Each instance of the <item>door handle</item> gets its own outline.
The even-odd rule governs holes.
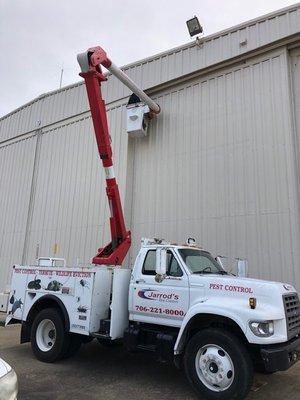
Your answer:
[[[143,279],[140,279],[136,280],[137,285],[139,283],[145,283],[145,280]]]
[[[205,287],[205,284],[201,283],[193,283],[189,285],[191,286],[189,287],[195,287],[193,288],[201,287]]]

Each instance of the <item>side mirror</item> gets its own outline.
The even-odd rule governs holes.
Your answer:
[[[247,277],[248,275],[248,262],[249,261],[245,260],[238,259],[237,264],[237,273],[238,277]]]
[[[162,282],[166,275],[167,263],[167,250],[164,248],[158,248],[156,251],[156,273],[155,280],[158,282]]]

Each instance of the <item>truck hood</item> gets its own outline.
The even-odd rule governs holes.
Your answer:
[[[275,296],[277,297],[286,294],[296,292],[295,288],[290,284],[278,282],[247,278],[236,277],[231,275],[207,274],[208,275],[190,275],[190,282],[191,286],[195,286],[204,285],[206,289],[206,293],[212,295],[225,295],[236,297],[264,297],[266,298]]]
[[[196,313],[200,310],[203,312],[222,315],[235,321],[248,336],[247,337],[250,343],[264,343],[265,338],[260,339],[251,332],[248,323],[250,320],[255,321],[262,321],[269,320],[274,321],[275,332],[267,343],[277,343],[287,341],[287,329],[285,311],[286,299],[282,296],[297,292],[291,284],[246,278],[242,278],[229,275],[192,275],[189,277],[190,281],[190,307],[192,312]],[[249,298],[256,298],[255,307],[251,309]]]

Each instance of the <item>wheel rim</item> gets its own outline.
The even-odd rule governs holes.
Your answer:
[[[196,371],[199,378],[204,385],[211,390],[219,392],[226,390],[230,387],[234,379],[234,366],[231,358],[225,350],[218,346],[214,344],[207,344],[199,349],[196,356],[195,363]]]
[[[56,329],[54,323],[49,319],[43,319],[39,324],[36,331],[36,339],[37,345],[41,351],[45,352],[50,351],[53,347],[55,343],[56,339]]]

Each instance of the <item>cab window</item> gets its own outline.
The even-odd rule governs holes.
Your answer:
[[[170,276],[175,277],[179,277],[183,276],[183,273],[179,264],[173,254],[170,251],[170,259],[168,263],[167,275]],[[169,251],[167,254],[169,255]]]
[[[142,274],[145,275],[156,275],[155,268],[156,270],[156,251],[154,250],[149,250],[146,255],[143,266],[142,270]]]
[[[146,255],[143,266],[142,270],[142,274],[145,275],[156,275],[155,268],[156,270],[156,251],[154,250],[149,250]],[[183,276],[183,273],[179,264],[171,251],[167,251],[167,276],[179,277]]]

